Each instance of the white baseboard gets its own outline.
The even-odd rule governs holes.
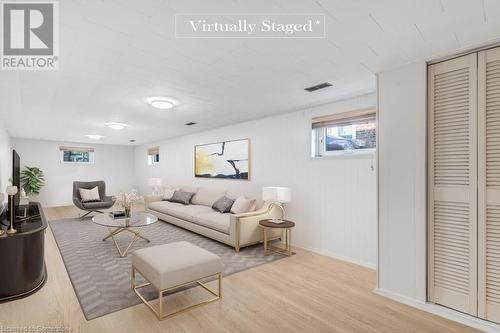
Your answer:
[[[376,268],[376,264],[367,262],[350,257],[342,255],[341,255],[327,251],[323,251],[316,249],[306,248],[301,246],[297,246],[303,249],[323,255],[351,263],[368,268],[375,270]]]
[[[411,298],[394,292],[378,288],[372,291],[379,295],[407,305],[439,316],[468,326],[480,330],[487,332],[496,333],[500,332],[500,325],[478,318],[438,305]]]

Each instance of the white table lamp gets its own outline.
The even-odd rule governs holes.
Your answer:
[[[148,185],[152,187],[153,189],[152,195],[159,195],[159,191],[158,188],[162,186],[162,179],[160,178],[150,178],[148,181]]]
[[[17,194],[18,190],[17,186],[7,186],[6,191],[9,196],[13,196]]]
[[[272,219],[272,222],[277,223],[283,223],[284,213],[283,203],[291,202],[291,192],[290,188],[286,187],[263,187],[262,192],[262,199],[265,201],[270,201],[269,210],[274,206],[280,207],[282,214],[281,219]]]

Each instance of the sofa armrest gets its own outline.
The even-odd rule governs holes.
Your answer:
[[[259,216],[264,215],[268,213],[269,206],[268,205],[264,205],[263,207],[258,210],[250,212],[237,214],[232,214],[231,217],[233,219],[238,219],[248,217]]]
[[[144,195],[145,208],[147,209],[149,208],[149,204],[153,202],[160,201],[162,200],[162,196],[160,195],[146,195],[145,197]]]
[[[235,245],[237,252],[241,246],[257,243],[262,241],[262,232],[259,226],[259,221],[265,219],[277,218],[281,216],[281,211],[276,206],[272,206],[269,210],[269,205],[267,204],[258,210],[251,212],[231,215],[230,224],[230,236]]]

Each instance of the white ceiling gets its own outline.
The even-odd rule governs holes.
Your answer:
[[[11,136],[17,137],[89,142],[84,134],[99,134],[107,136],[100,143],[127,144],[130,138],[142,143],[308,107],[352,96],[375,91],[374,73],[413,62],[427,60],[500,39],[500,0],[276,0],[151,0],[147,1],[127,0],[60,0],[60,70],[48,72],[0,72],[0,113]],[[326,39],[174,39],[174,13],[236,12],[326,13]],[[145,103],[144,98],[157,95],[174,97],[181,104],[172,110],[157,110]],[[332,82],[334,86],[311,94],[302,89],[326,81]],[[131,126],[121,131],[108,130],[103,124],[110,121],[126,122]],[[182,124],[194,120],[198,125],[187,127]]]

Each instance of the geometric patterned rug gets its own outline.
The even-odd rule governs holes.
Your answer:
[[[136,249],[179,241],[187,241],[218,255],[223,260],[223,276],[225,276],[283,258],[281,255],[274,255],[264,256],[262,245],[253,246],[242,248],[239,253],[235,252],[234,248],[162,221],[142,228],[141,234],[150,239],[150,243],[140,239],[133,245],[127,257],[120,258],[112,240],[102,241],[104,237],[108,235],[108,228],[97,225],[90,220],[76,218],[50,221],[50,226],[60,251],[69,276],[86,319],[89,320],[141,303],[140,299],[130,288],[131,261],[130,254]],[[124,232],[115,237],[121,248],[125,248],[131,238],[132,234]],[[144,288],[147,299],[156,298],[156,294],[152,290],[148,291]],[[142,282],[138,275],[138,283]]]

